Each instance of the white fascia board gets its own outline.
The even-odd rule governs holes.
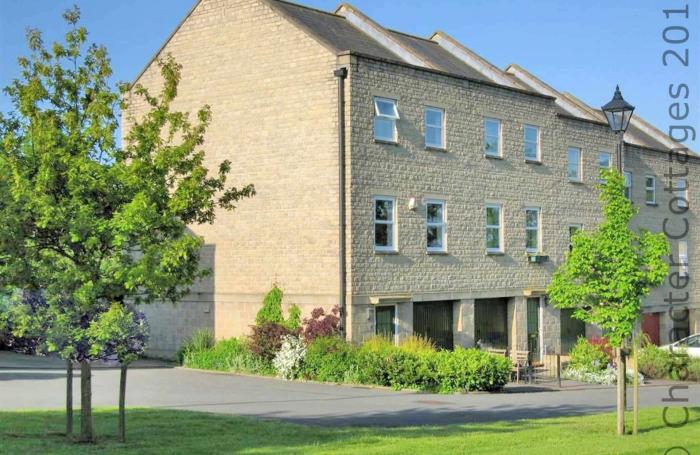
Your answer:
[[[560,107],[574,116],[591,120],[597,120],[594,116],[590,115],[586,110],[580,108],[565,98],[558,92],[537,78],[515,65],[510,65],[506,71],[514,76],[523,83],[535,91],[556,98],[555,103]]]
[[[428,64],[408,51],[395,40],[380,26],[350,5],[344,4],[335,13],[341,15],[353,25],[391,51],[406,62],[417,66],[431,68]]]
[[[465,63],[493,82],[510,87],[519,88],[506,76],[502,74],[501,70],[495,67],[477,55],[458,43],[442,32],[436,32],[430,39],[434,41],[451,54]]]

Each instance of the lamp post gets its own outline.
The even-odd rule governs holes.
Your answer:
[[[615,90],[614,95],[611,101],[604,105],[601,109],[605,114],[609,125],[613,132],[620,135],[620,140],[617,151],[618,170],[621,174],[623,171],[623,158],[624,134],[628,127],[635,108],[635,107],[624,100],[618,85]]]
[[[617,149],[617,166],[621,176],[623,172],[624,134],[628,127],[635,108],[624,100],[618,85],[611,101],[604,105],[601,109],[605,114],[610,127],[615,134],[619,134],[620,139]],[[625,353],[622,348],[617,348],[618,366],[617,380],[618,384],[617,409],[617,428],[620,435],[624,433],[624,414],[626,407],[626,368]],[[638,357],[636,330],[633,338],[633,372],[634,376],[633,381],[633,433],[636,434],[638,426],[638,384],[637,355]]]

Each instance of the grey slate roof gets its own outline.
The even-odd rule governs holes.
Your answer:
[[[416,55],[435,69],[442,71],[467,77],[473,79],[491,82],[486,77],[442,48],[437,42],[391,30],[388,30],[389,34],[398,41],[406,48]]]
[[[359,30],[342,16],[279,0],[268,0],[269,4],[285,16],[302,27],[315,38],[338,53],[345,51],[352,51],[376,57],[398,61],[402,60],[398,56],[366,34]]]

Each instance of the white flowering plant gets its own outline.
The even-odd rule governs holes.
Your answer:
[[[599,370],[595,370],[579,367],[569,367],[562,372],[562,378],[588,383],[609,385],[616,384],[617,380],[617,372],[616,368],[609,364],[605,369]],[[626,379],[628,383],[631,383],[633,379],[633,372],[627,370],[626,375]],[[644,383],[645,378],[640,372],[638,378],[640,383]]]
[[[299,373],[302,362],[306,354],[306,347],[303,341],[300,337],[292,335],[285,335],[282,339],[282,344],[280,349],[275,356],[273,360],[273,365],[279,377],[289,380],[296,378]]]

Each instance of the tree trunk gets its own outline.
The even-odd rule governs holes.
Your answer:
[[[625,386],[626,388],[625,371],[624,356],[622,348],[616,348],[617,364],[617,433],[620,437],[625,434]]]
[[[121,367],[120,381],[119,400],[119,422],[118,427],[119,439],[121,442],[125,442],[125,394],[126,390],[127,370],[128,366],[126,364],[122,364]]]
[[[87,361],[81,361],[81,427],[80,442],[94,442],[94,437],[92,419],[91,396],[91,364]]]
[[[70,436],[73,431],[73,366],[71,360],[66,360],[66,436]]]

